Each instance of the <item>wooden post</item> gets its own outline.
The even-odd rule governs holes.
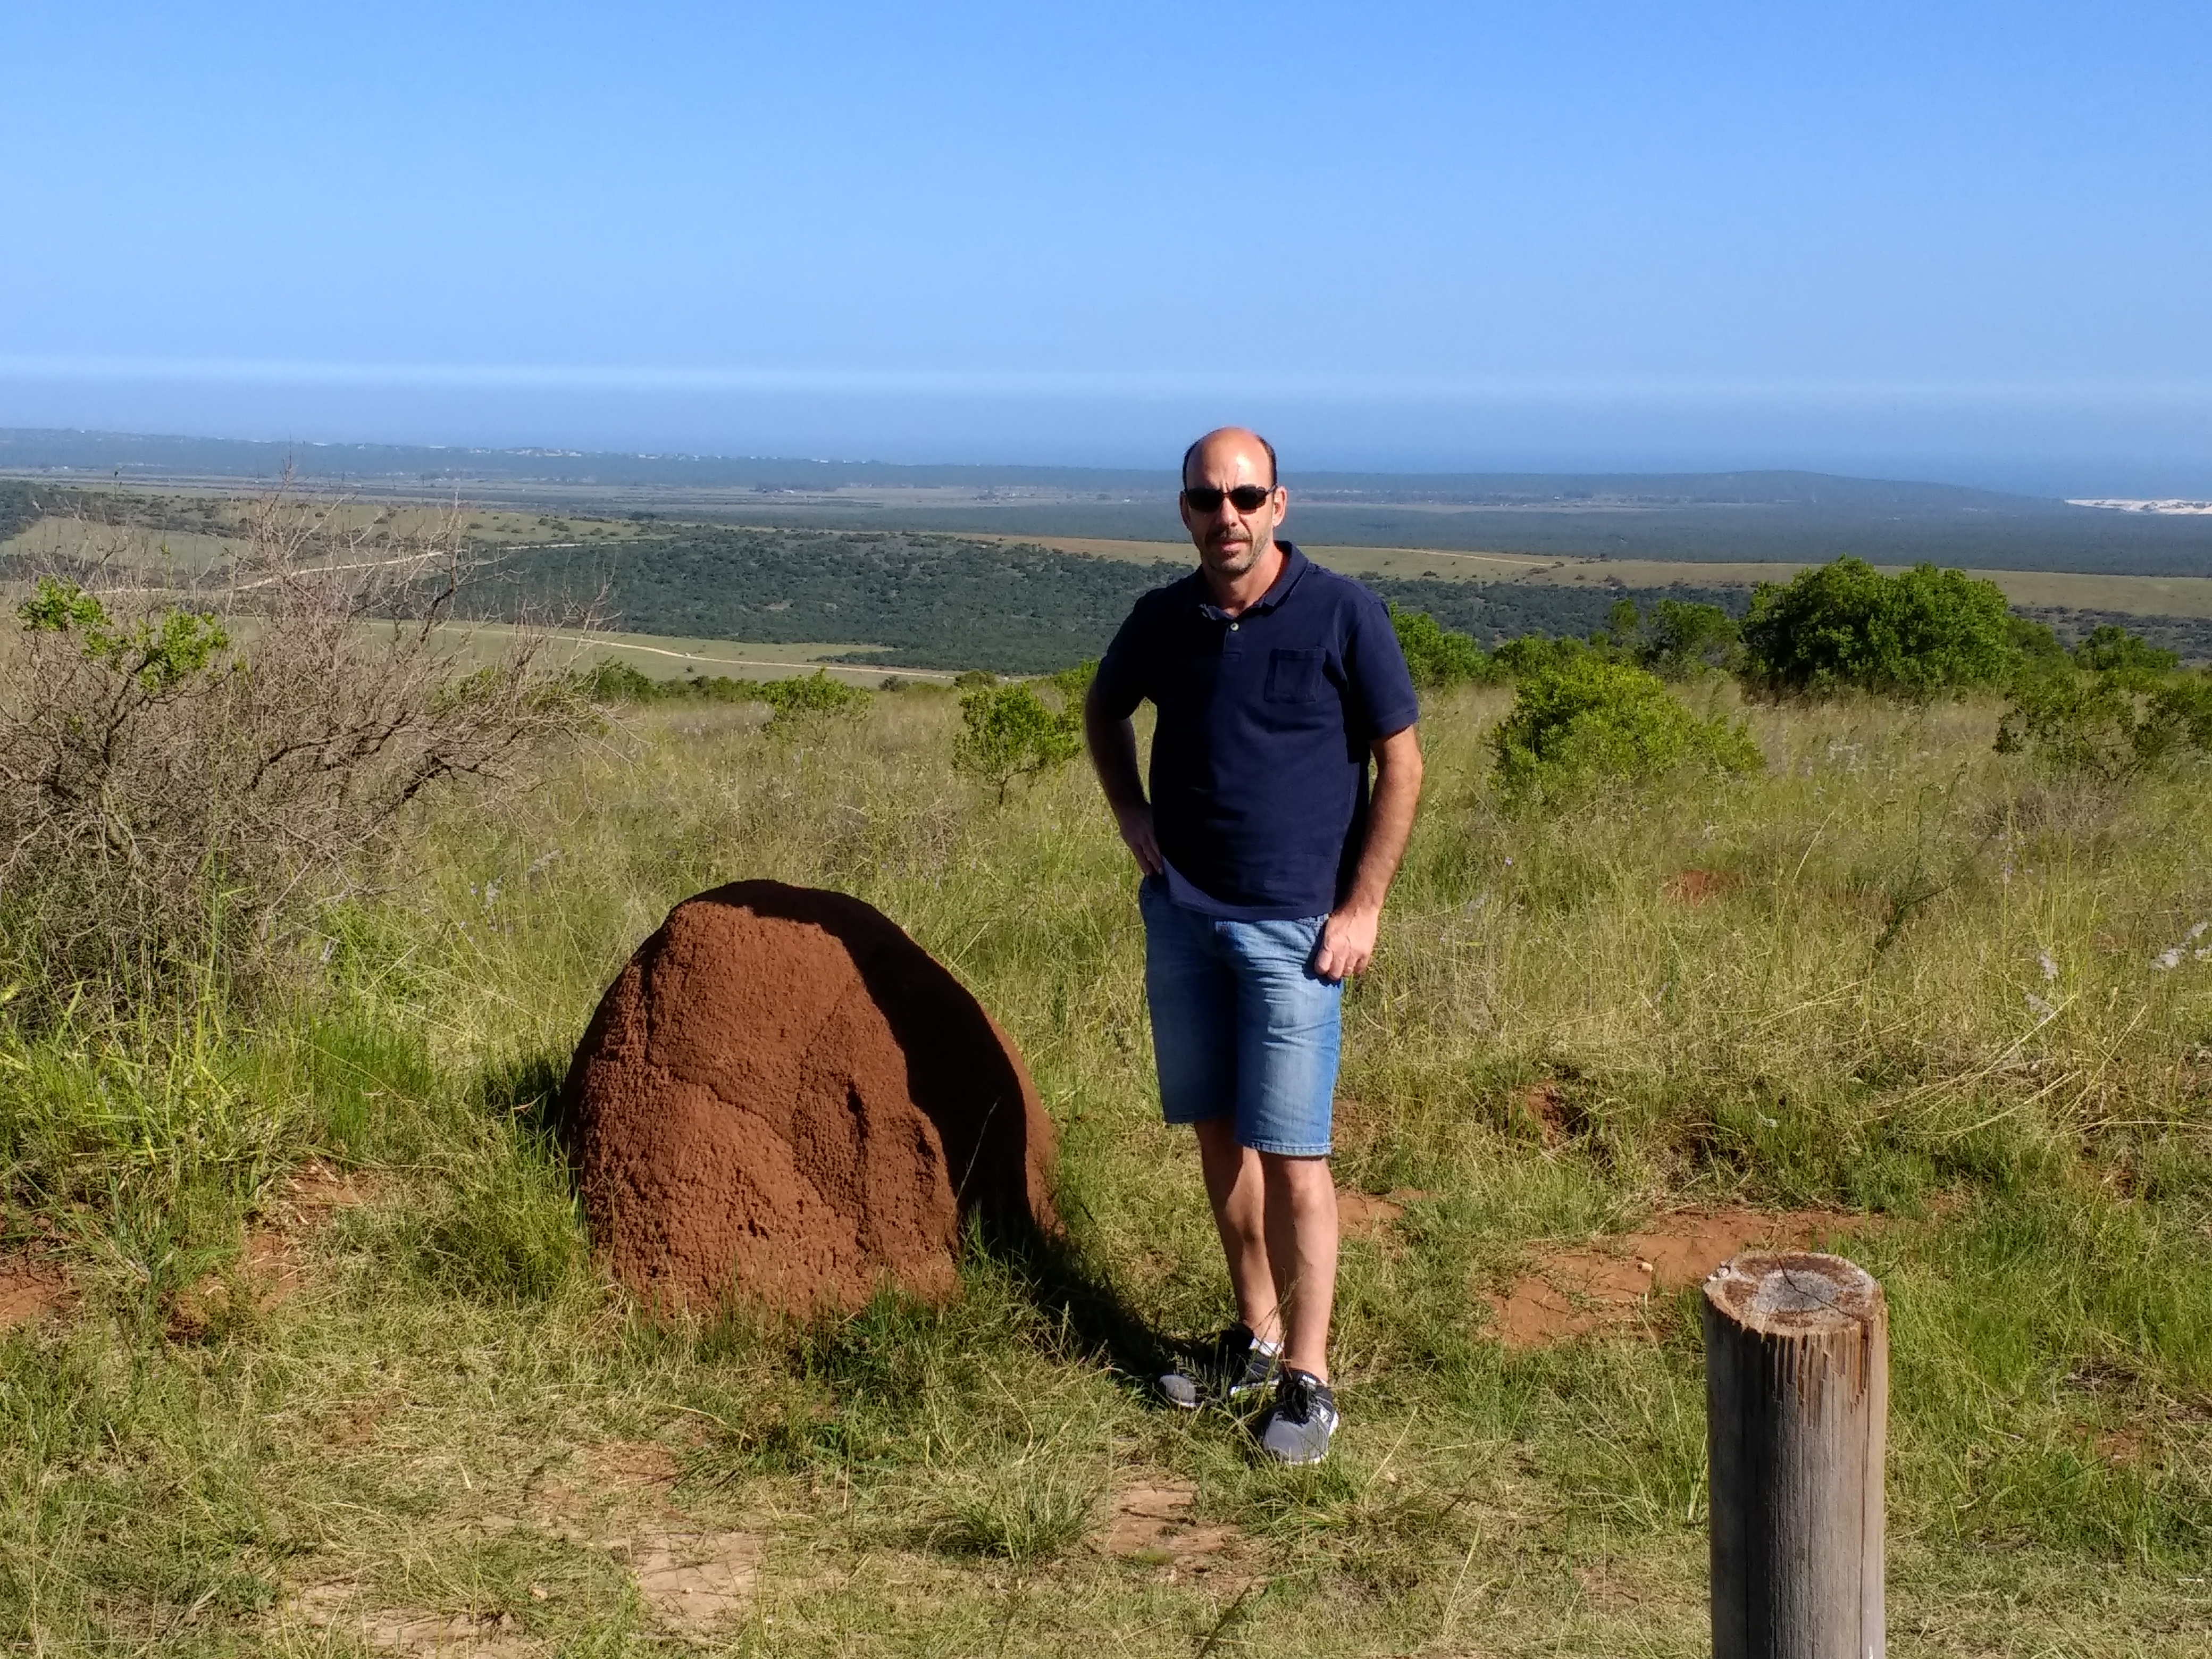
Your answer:
[[[1887,1334],[1885,1297],[1873,1277],[1847,1259],[1818,1253],[1752,1253],[1730,1260],[1705,1282],[1703,1318],[1707,1368],[1711,1619],[1714,1659],[1881,1659],[1884,1654],[1883,1473],[1887,1389]]]

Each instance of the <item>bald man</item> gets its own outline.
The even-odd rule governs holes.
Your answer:
[[[1258,1439],[1263,1455],[1288,1465],[1320,1462],[1340,1420],[1327,1363],[1339,1233],[1329,1159],[1343,981],[1364,969],[1375,949],[1381,912],[1411,832],[1422,777],[1415,693],[1385,606],[1364,586],[1316,565],[1276,534],[1288,507],[1272,446],[1253,431],[1231,428],[1207,434],[1185,453],[1180,506],[1200,557],[1195,572],[1139,599],[1104,657],[1085,706],[1086,740],[1108,801],[1141,873],[1139,899],[1146,930],[1146,987],[1165,1121],[1193,1127],[1238,1314],[1199,1362],[1161,1377],[1161,1393],[1175,1406],[1252,1402],[1274,1385]],[[1139,775],[1132,714],[1147,699],[1157,709],[1148,794]]]

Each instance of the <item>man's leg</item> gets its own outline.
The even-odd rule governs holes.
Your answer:
[[[1284,1334],[1283,1364],[1324,1381],[1338,1249],[1338,1222],[1329,1154],[1332,1143],[1332,1103],[1340,1054],[1341,986],[1315,975],[1311,963],[1322,919],[1239,924],[1230,932],[1237,954],[1237,1139],[1259,1166],[1262,1231]]]
[[[1261,1167],[1264,1195],[1265,1260],[1273,1266],[1275,1296],[1284,1312],[1283,1364],[1328,1381],[1328,1346],[1337,1265],[1339,1226],[1332,1172],[1327,1157],[1296,1157],[1265,1152],[1255,1155]]]
[[[1203,1176],[1235,1292],[1240,1322],[1264,1343],[1279,1344],[1283,1340],[1277,1285],[1270,1269],[1270,1244],[1266,1224],[1266,1199],[1261,1156],[1237,1143],[1233,1112],[1195,1124]]]

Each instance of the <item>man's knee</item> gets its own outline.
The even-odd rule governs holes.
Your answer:
[[[1297,1211],[1316,1210],[1324,1206],[1333,1212],[1334,1193],[1329,1160],[1324,1157],[1298,1156],[1261,1151],[1259,1156],[1263,1178],[1271,1193],[1283,1194]]]

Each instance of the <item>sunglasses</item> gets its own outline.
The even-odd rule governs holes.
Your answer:
[[[1203,515],[1217,513],[1226,498],[1240,514],[1256,512],[1274,494],[1272,488],[1247,483],[1227,489],[1210,486],[1188,487],[1182,491],[1182,499],[1194,513]]]

